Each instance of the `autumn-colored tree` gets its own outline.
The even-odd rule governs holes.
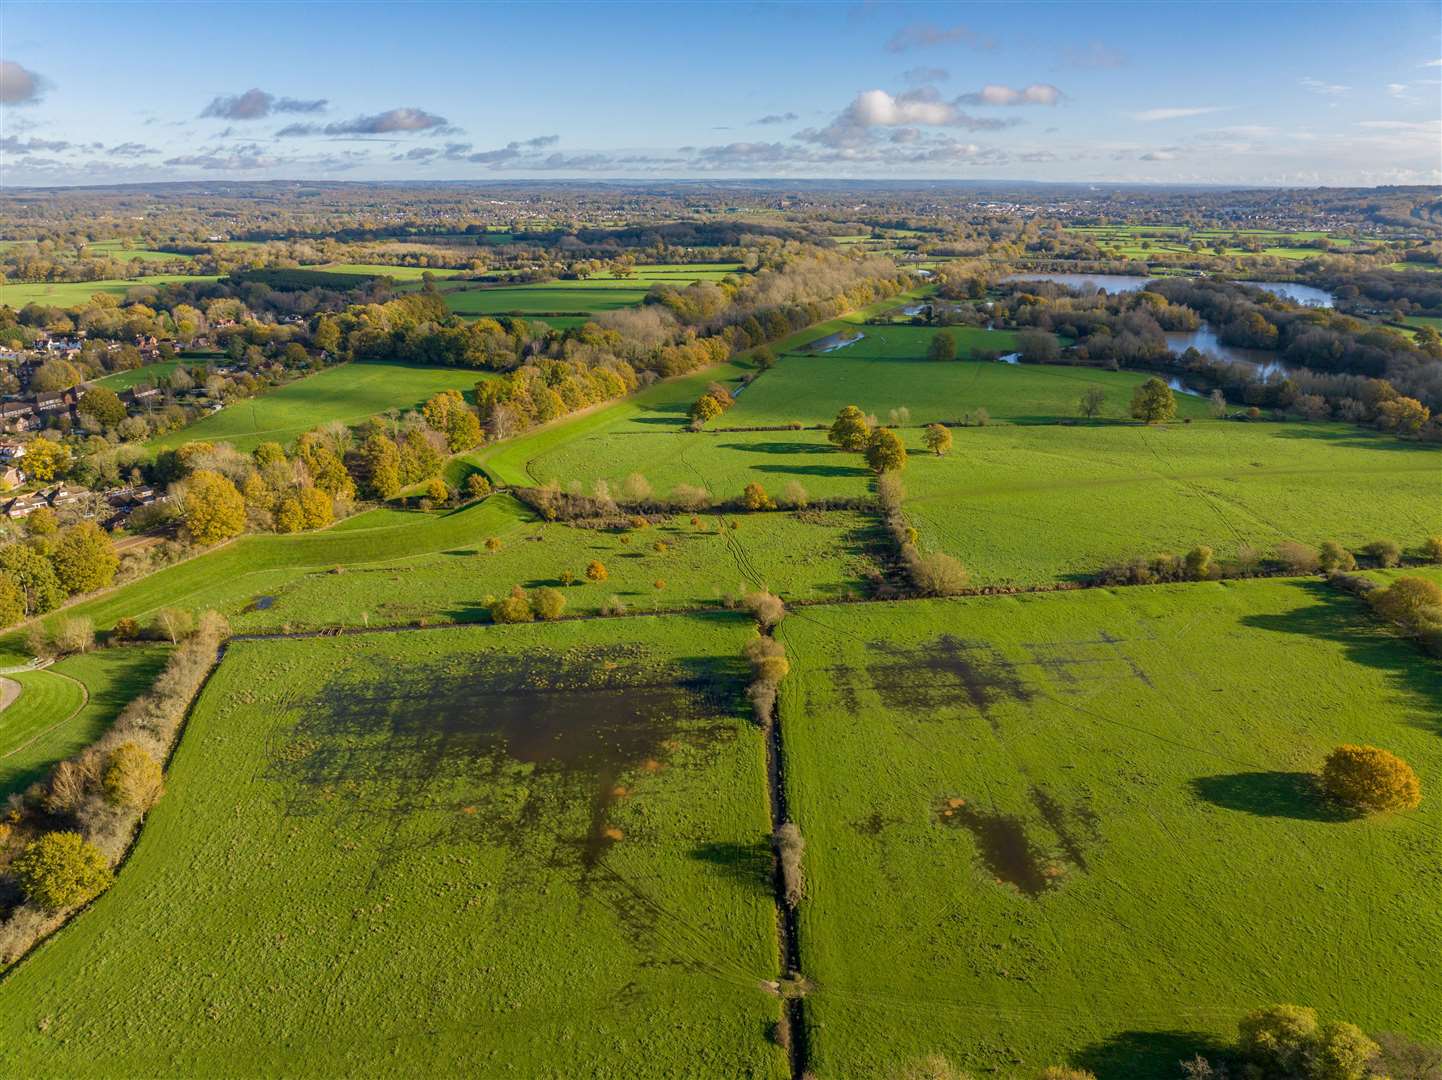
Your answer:
[[[757,482],[747,483],[744,489],[742,499],[744,507],[750,511],[761,511],[775,509],[776,504],[765,490],[764,486]]]
[[[7,573],[0,573],[0,627],[8,627],[20,621],[26,614],[26,596],[13,577]]]
[[[245,526],[245,505],[243,497],[230,479],[212,469],[196,470],[185,482],[182,503],[182,512],[185,528],[194,541],[201,544],[214,544],[240,534]]]
[[[113,875],[101,852],[77,832],[49,832],[28,845],[12,863],[10,869],[28,899],[43,909],[54,912],[85,903],[110,885]]]
[[[720,402],[710,394],[703,394],[692,405],[689,412],[690,418],[695,425],[702,425],[722,414],[723,408]]]
[[[537,590],[532,600],[533,609],[537,618],[544,621],[550,621],[560,618],[564,611],[566,604],[566,597],[556,588],[545,587]]]
[[[1132,399],[1130,410],[1131,416],[1149,425],[1167,422],[1174,418],[1176,411],[1175,397],[1167,383],[1156,377],[1150,377],[1137,388]]]
[[[163,779],[161,766],[150,753],[133,741],[127,741],[116,748],[109,756],[103,778],[103,786],[106,799],[116,805],[127,806],[142,812],[149,810],[159,799],[163,791]]]
[[[603,563],[599,561],[591,561],[587,566],[585,574],[588,580],[595,582],[603,582],[607,580],[609,575],[607,569]]]
[[[1395,540],[1387,539],[1379,539],[1368,544],[1362,549],[1365,554],[1377,562],[1379,566],[1386,568],[1396,567],[1399,563],[1401,558],[1401,546]]]
[[[955,360],[957,355],[957,347],[956,342],[952,335],[943,331],[934,334],[930,340],[927,352],[927,359],[934,361],[948,361]]]
[[[16,585],[24,598],[25,615],[30,616],[47,612],[64,602],[66,594],[50,561],[26,544],[12,544],[0,549],[0,571]]]
[[[1319,566],[1324,573],[1346,572],[1356,569],[1355,558],[1350,551],[1337,541],[1329,540],[1321,544],[1319,554]]]
[[[878,428],[872,436],[864,453],[869,467],[878,474],[904,469],[907,462],[907,453],[903,442],[896,432],[888,428]]]
[[[856,405],[848,405],[839,411],[828,433],[828,440],[842,450],[859,452],[865,449],[871,437],[871,428],[861,410]]]
[[[300,490],[297,497],[302,516],[303,528],[308,530],[322,528],[332,523],[334,519],[334,505],[331,496],[317,487],[308,487]]]
[[[1336,748],[1327,758],[1322,771],[1321,781],[1323,790],[1335,800],[1364,813],[1413,810],[1421,801],[1420,783],[1415,773],[1405,761],[1386,750],[1376,747],[1345,744]]]
[[[292,495],[281,500],[276,506],[273,518],[274,530],[278,533],[287,534],[302,531],[305,527],[305,516],[299,500],[296,496]]]
[[[389,499],[398,494],[402,486],[401,461],[399,449],[394,442],[383,434],[375,433],[367,438],[361,452],[369,493],[376,498]]]
[[[1431,580],[1408,576],[1399,578],[1386,588],[1374,591],[1370,596],[1371,603],[1380,614],[1411,632],[1418,633],[1442,627],[1442,586]]]
[[[444,503],[450,499],[450,490],[442,479],[434,476],[425,486],[425,497],[436,503]]]
[[[492,486],[486,475],[480,472],[474,472],[466,477],[465,489],[469,498],[474,499],[484,498],[491,493]]]
[[[535,617],[530,600],[521,586],[515,585],[507,596],[501,598],[493,603],[490,610],[493,621],[497,623],[520,623],[532,621]]]
[[[949,452],[953,444],[953,437],[950,429],[943,424],[936,423],[925,426],[923,436],[924,445],[937,456],[942,456]]]
[[[44,436],[37,436],[26,445],[26,454],[24,460],[25,470],[32,479],[42,482],[50,482],[64,476],[68,470],[72,460],[69,448]]]
[[[273,465],[283,464],[287,461],[284,449],[279,442],[268,441],[260,443],[252,452],[252,457],[257,467],[263,469]]]
[[[112,582],[120,562],[109,535],[93,521],[82,521],[63,532],[49,558],[61,585],[70,593],[88,592],[108,587]]]
[[[47,537],[54,536],[59,530],[59,522],[54,510],[49,507],[42,506],[31,513],[24,521],[27,534],[33,537]]]
[[[1398,397],[1391,400],[1381,402],[1377,407],[1377,424],[1382,429],[1408,435],[1416,434],[1430,419],[1430,410],[1418,400],[1410,397]]]

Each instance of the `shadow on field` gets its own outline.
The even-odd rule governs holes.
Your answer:
[[[1341,822],[1352,820],[1354,816],[1327,800],[1320,788],[1315,774],[1302,772],[1265,771],[1203,777],[1192,781],[1193,792],[1200,798],[1214,805],[1263,817],[1279,817],[1318,822]]]
[[[1401,638],[1374,618],[1366,603],[1317,581],[1297,584],[1315,602],[1287,613],[1246,615],[1240,621],[1245,626],[1341,642],[1350,661],[1387,672],[1395,688],[1416,708],[1405,720],[1411,725],[1442,736],[1442,671],[1436,662],[1425,657],[1415,643]]]
[[[1201,1033],[1181,1031],[1130,1031],[1116,1034],[1101,1042],[1086,1048],[1074,1057],[1073,1064],[1094,1073],[1098,1080],[1136,1080],[1143,1077],[1173,1077],[1181,1075],[1180,1063],[1200,1055],[1215,1061],[1228,1055],[1227,1047],[1212,1036]]]
[[[736,450],[751,453],[760,453],[790,456],[803,454],[814,455],[818,454],[831,455],[839,452],[830,445],[814,442],[790,441],[758,441],[746,443],[720,443],[720,449]]]
[[[1403,440],[1394,435],[1370,434],[1361,429],[1333,430],[1322,429],[1309,425],[1290,425],[1272,433],[1275,438],[1296,440],[1303,439],[1325,442],[1342,448],[1400,452],[1419,454],[1437,454],[1437,450],[1424,444]]]
[[[772,886],[772,850],[766,839],[759,839],[750,844],[730,842],[709,842],[698,846],[689,853],[691,858],[708,864],[718,873],[741,885],[754,888],[769,896]]]

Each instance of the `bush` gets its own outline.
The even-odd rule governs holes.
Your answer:
[[[798,480],[790,480],[784,485],[782,493],[782,500],[787,506],[798,510],[806,508],[809,502],[809,495],[805,487]]]
[[[746,485],[742,498],[743,504],[748,511],[757,511],[772,510],[776,508],[774,502],[760,483],[753,482]]]
[[[533,621],[534,615],[531,604],[524,590],[518,585],[513,587],[510,593],[492,604],[490,610],[492,620],[496,623],[523,623]]]
[[[492,492],[492,486],[487,476],[480,472],[474,472],[467,477],[465,483],[465,489],[469,498],[474,499],[484,498]]]
[[[744,606],[750,611],[760,627],[764,630],[770,629],[781,622],[785,615],[785,608],[781,598],[763,590],[745,595],[743,599]]]
[[[1187,576],[1193,580],[1204,580],[1210,576],[1213,568],[1213,550],[1209,547],[1202,544],[1190,550],[1185,559],[1185,568]]]
[[[773,843],[777,853],[786,902],[791,907],[795,907],[804,896],[804,884],[802,861],[805,843],[798,826],[792,822],[785,822],[774,832]]]
[[[1354,1024],[1343,1022],[1330,1022],[1323,1025],[1309,1054],[1309,1077],[1313,1080],[1359,1080],[1372,1075],[1371,1065],[1380,1055],[1380,1047]]]
[[[914,585],[921,594],[929,596],[948,596],[957,595],[966,589],[969,579],[969,574],[961,563],[950,555],[940,552],[921,554],[912,545],[908,545],[907,567]]]
[[[502,546],[502,541],[496,537],[490,537],[485,541],[485,545],[486,550],[493,553],[500,550]]]
[[[599,561],[591,561],[587,567],[585,573],[587,579],[594,582],[603,582],[607,580],[609,575],[607,569],[604,564]]]
[[[1432,581],[1411,576],[1400,578],[1384,589],[1372,590],[1368,599],[1383,617],[1397,624],[1409,633],[1420,634],[1442,628],[1442,586]]]
[[[56,912],[85,903],[109,886],[114,876],[100,851],[76,832],[50,832],[27,846],[11,865],[11,869],[28,899],[43,909]]]
[[[1294,541],[1286,541],[1279,545],[1277,552],[1277,558],[1288,571],[1295,574],[1310,574],[1318,571],[1320,564],[1320,558],[1316,550],[1308,545]]]
[[[544,621],[550,621],[560,618],[566,605],[566,598],[558,589],[548,587],[537,590],[532,602],[533,609],[536,617]]]
[[[1321,776],[1322,788],[1330,797],[1347,806],[1364,813],[1412,810],[1421,802],[1420,783],[1415,773],[1405,761],[1386,750],[1376,747],[1345,744],[1336,748],[1327,758]]]
[[[1426,538],[1421,548],[1423,557],[1428,563],[1442,563],[1442,535],[1434,535]]]
[[[1248,1014],[1239,1022],[1238,1048],[1245,1060],[1268,1075],[1302,1076],[1308,1052],[1318,1032],[1317,1014],[1314,1009],[1284,1004],[1263,1007]]]
[[[1330,540],[1322,544],[1320,550],[1319,564],[1322,571],[1329,574],[1349,572],[1356,569],[1356,562],[1351,552],[1338,542]]]
[[[95,645],[95,633],[92,620],[87,617],[75,617],[62,620],[54,636],[55,647],[63,653],[72,654],[88,652]]]
[[[785,654],[784,645],[773,638],[759,635],[749,641],[743,649],[743,654],[752,666],[755,677],[759,681],[775,685],[784,679],[789,672],[789,661]]]
[[[124,617],[117,620],[111,632],[112,637],[118,641],[132,641],[140,636],[141,628],[137,620],[131,617]]]
[[[1386,568],[1392,568],[1400,565],[1401,547],[1396,541],[1388,539],[1380,539],[1370,543],[1363,548],[1363,552],[1380,566]]]
[[[450,490],[442,479],[437,477],[429,480],[424,489],[425,496],[437,504],[447,502],[450,497]]]
[[[107,801],[114,805],[127,806],[144,813],[156,803],[163,792],[163,776],[160,764],[145,750],[132,740],[119,745],[110,755],[103,780],[103,787]]]

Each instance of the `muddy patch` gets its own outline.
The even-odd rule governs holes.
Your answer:
[[[966,829],[972,836],[979,861],[998,883],[1012,886],[1026,897],[1037,897],[1052,886],[1059,875],[1058,870],[1032,841],[1022,817],[985,811],[961,799],[947,799],[938,807],[938,818],[943,824]]]
[[[889,709],[915,714],[931,714],[943,709],[970,708],[985,717],[995,730],[999,726],[992,715],[993,707],[1002,701],[1029,702],[1033,696],[1012,663],[996,649],[984,642],[969,641],[945,634],[929,644],[916,647],[902,647],[886,642],[869,643],[877,659],[866,667],[866,677]]]
[[[1073,807],[1065,806],[1059,798],[1041,787],[1033,787],[1030,792],[1032,801],[1042,819],[1055,836],[1060,847],[1069,862],[1082,871],[1089,871],[1086,849],[1099,842],[1100,836],[1096,815],[1083,803]]]
[[[1153,684],[1147,674],[1124,649],[1125,640],[1102,630],[1096,638],[1069,641],[1028,643],[1024,646],[1032,656],[1032,660],[1058,684],[1068,687],[1077,687],[1089,682],[1115,681],[1120,678],[1134,678],[1151,688]]]

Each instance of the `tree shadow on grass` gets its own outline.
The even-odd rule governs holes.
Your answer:
[[[1315,774],[1302,772],[1267,771],[1230,774],[1198,778],[1191,783],[1194,794],[1213,805],[1262,817],[1278,817],[1321,822],[1342,822],[1353,820],[1355,815],[1330,802],[1320,788]]]
[[[1414,642],[1406,640],[1378,621],[1365,602],[1320,582],[1297,582],[1296,586],[1315,602],[1286,613],[1246,615],[1240,621],[1244,626],[1329,640],[1343,644],[1349,661],[1387,672],[1393,688],[1403,696],[1409,709],[1404,722],[1442,736],[1442,665],[1424,655]]]
[[[732,443],[719,444],[721,449],[736,450],[745,452],[786,455],[807,454],[834,454],[840,452],[834,447],[826,443],[794,441],[758,441],[756,442]]]
[[[1154,1077],[1175,1077],[1181,1075],[1180,1062],[1199,1056],[1215,1061],[1228,1055],[1228,1048],[1214,1037],[1203,1033],[1183,1031],[1128,1031],[1118,1033],[1097,1044],[1087,1047],[1074,1057],[1073,1064],[1094,1073],[1098,1080],[1135,1080]]]
[[[691,858],[708,864],[719,874],[739,884],[769,894],[772,886],[772,853],[769,843],[763,838],[750,843],[710,842],[698,846],[689,853]]]

